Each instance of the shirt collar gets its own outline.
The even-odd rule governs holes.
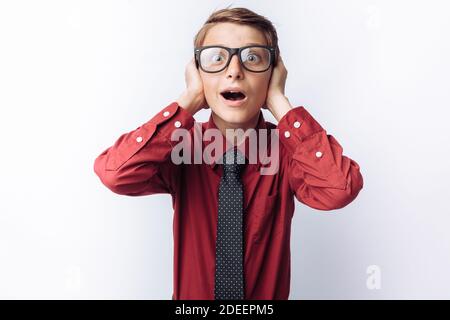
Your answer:
[[[257,160],[256,163],[249,163],[250,156],[250,152],[249,143],[250,140],[248,136],[237,147],[242,154],[246,157],[247,166],[252,167],[259,170],[261,166],[267,166],[267,154],[270,153],[271,140],[270,139],[271,135],[265,120],[263,114],[262,110],[260,110],[258,121],[256,127],[255,126],[256,132],[257,147],[256,149],[258,154],[259,146],[260,134],[265,134],[267,138],[267,152],[263,152],[264,159],[260,159],[259,155],[255,155]],[[230,144],[227,150],[226,140],[225,136],[221,135],[222,139],[223,150],[216,149],[215,155],[213,155],[211,161],[209,161],[209,165],[213,170],[217,169],[218,165],[217,161],[222,158],[224,153],[234,147]],[[202,124],[203,133],[208,129],[215,128],[213,129],[218,129],[215,123],[211,114],[208,121],[203,123]],[[203,147],[203,151],[212,141],[206,140],[202,139]],[[259,129],[266,129],[260,133]],[[210,155],[205,155],[208,157]]]

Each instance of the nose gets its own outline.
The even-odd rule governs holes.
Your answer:
[[[236,54],[231,57],[231,60],[227,68],[227,77],[230,77],[243,78],[243,70],[239,60],[239,58]]]

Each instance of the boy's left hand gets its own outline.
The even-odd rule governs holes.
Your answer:
[[[286,68],[280,55],[279,54],[276,67],[273,69],[269,85],[266,99],[266,103],[264,108],[268,109],[274,116],[278,120],[292,107],[284,93],[285,91],[285,86],[288,72]]]

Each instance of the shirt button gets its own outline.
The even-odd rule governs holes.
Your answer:
[[[285,137],[288,138],[290,137],[290,132],[289,131],[285,131],[284,134]]]
[[[181,122],[179,121],[177,121],[174,123],[175,127],[179,128],[181,126]]]
[[[295,121],[294,123],[294,127],[297,128],[301,127],[299,126],[301,125],[299,121]]]
[[[140,143],[141,141],[142,143],[143,138],[140,136],[136,138],[136,141]]]
[[[171,113],[169,111],[165,111],[163,114],[164,117],[166,117]]]
[[[316,157],[320,158],[322,156],[322,152],[318,151],[316,153]]]

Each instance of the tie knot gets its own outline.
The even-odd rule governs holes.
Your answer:
[[[244,156],[238,149],[234,148],[234,149],[227,151],[223,156],[223,164],[224,174],[239,174],[242,168],[245,163],[245,158]]]

